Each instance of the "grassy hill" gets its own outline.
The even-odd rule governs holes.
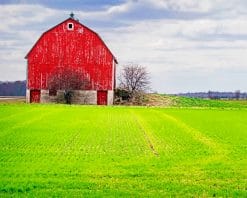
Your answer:
[[[236,109],[208,108],[169,108],[133,107],[116,107],[49,105],[0,104],[0,197],[100,197],[104,196],[117,197],[241,197],[247,197],[246,186],[247,171],[246,173],[247,110],[243,108]]]
[[[238,100],[213,100],[207,99],[193,98],[178,96],[174,96],[158,94],[147,94],[145,100],[144,105],[148,106],[152,106],[175,107],[213,107],[232,108],[246,108],[247,106],[247,100],[242,100],[244,101]]]

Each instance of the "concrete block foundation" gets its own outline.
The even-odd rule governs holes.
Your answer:
[[[73,91],[72,104],[80,104],[93,105],[97,105],[97,90],[75,90]],[[40,90],[40,103],[65,103],[64,96],[64,90],[58,90],[56,94],[57,95],[51,96],[53,95],[49,95],[49,90]],[[108,90],[107,93],[107,105],[113,105],[114,93],[114,91],[112,90]],[[26,91],[26,102],[29,103],[30,103],[31,99],[30,93],[32,92],[28,89]]]

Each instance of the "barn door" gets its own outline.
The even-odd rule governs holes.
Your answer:
[[[40,103],[40,90],[31,90],[30,93],[30,103]]]
[[[97,91],[97,104],[100,105],[107,105],[107,91]]]

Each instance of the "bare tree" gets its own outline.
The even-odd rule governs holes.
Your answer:
[[[64,90],[64,96],[63,98],[67,104],[71,104],[73,95],[74,95],[74,90],[84,90],[88,88],[89,86],[89,81],[85,74],[81,71],[76,71],[70,68],[59,68],[59,69],[55,71],[49,76],[48,81],[48,88],[50,91],[51,92],[55,92],[58,90]]]
[[[120,84],[120,88],[127,91],[129,94],[129,96],[130,100],[134,100],[138,98],[142,97],[143,93],[144,93],[151,88],[149,87],[150,83],[150,77],[146,67],[141,66],[139,65],[131,64],[123,67],[122,71],[119,77]]]

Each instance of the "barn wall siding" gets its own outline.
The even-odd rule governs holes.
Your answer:
[[[91,91],[97,95],[97,90],[113,90],[115,85],[115,66],[116,60],[113,55],[97,33],[96,33],[72,18],[70,18],[44,33],[26,56],[28,65],[27,72],[27,80],[28,90],[34,89],[41,90],[41,103],[50,102],[49,92],[47,92],[49,85],[49,79],[57,73],[57,71],[67,68],[75,72],[82,72],[89,82],[86,90]],[[95,101],[91,103],[97,104],[97,97],[95,98],[91,93],[90,101]],[[73,23],[74,27],[73,30],[68,30],[68,23]],[[77,101],[81,102],[82,98]],[[109,101],[112,100],[110,96]]]
[[[99,36],[85,27],[71,19],[43,35],[31,52],[28,56],[29,63],[28,72],[28,81],[29,89],[33,88],[40,89],[47,89],[47,84],[48,78],[60,68],[69,67],[75,71],[83,71],[90,81],[90,85],[89,89],[98,90],[98,89],[105,90],[109,90],[113,89],[112,84],[113,79],[112,72],[113,69],[112,62],[114,58],[99,37]],[[74,31],[67,30],[67,23],[72,22],[74,23]]]

